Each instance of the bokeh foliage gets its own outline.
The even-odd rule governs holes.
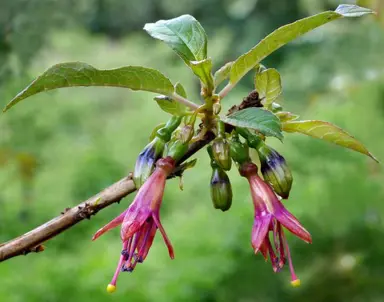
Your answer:
[[[210,202],[208,186],[210,175],[204,153],[193,171],[186,171],[184,192],[179,192],[177,179],[170,181],[162,210],[163,222],[176,249],[176,260],[170,261],[161,240],[157,238],[146,263],[132,274],[122,274],[116,297],[106,296],[105,286],[113,273],[120,247],[118,230],[93,243],[89,239],[97,229],[129,204],[131,196],[47,243],[47,250],[42,254],[16,258],[0,264],[0,301],[108,301],[112,299],[129,299],[136,301],[378,301],[384,300],[384,279],[381,268],[384,249],[383,219],[384,177],[381,166],[359,154],[306,137],[287,134],[284,145],[275,140],[274,148],[283,152],[293,171],[295,186],[286,205],[312,233],[314,243],[309,246],[291,237],[293,258],[303,286],[297,289],[289,288],[288,271],[275,275],[261,257],[254,256],[249,243],[253,211],[246,181],[231,173],[234,195],[233,207],[226,213],[214,210]],[[149,39],[141,29],[144,23],[185,13],[193,14],[206,27],[210,40],[209,53],[220,60],[213,62],[217,67],[253,46],[258,39],[284,23],[336,6],[338,1],[241,0],[235,1],[130,1],[108,0],[68,2],[7,0],[0,14],[1,34],[1,106],[5,104],[36,75],[55,63],[66,61],[86,61],[99,68],[111,68],[132,64],[162,69],[173,82],[181,81],[192,98],[197,86],[190,73],[167,47]],[[138,93],[116,88],[74,88],[43,94],[2,116],[0,120],[0,242],[8,240],[47,220],[120,178],[131,169],[152,128],[168,117],[160,112],[149,93]],[[282,75],[284,107],[300,113],[303,118],[328,120],[346,129],[367,146],[380,160],[384,160],[384,142],[381,138],[384,125],[384,82],[382,52],[384,45],[384,28],[373,17],[362,20],[342,20],[329,25],[280,50],[265,63],[278,69]],[[252,78],[248,77],[230,94],[225,107],[239,102],[250,90]],[[24,24],[21,31],[7,34],[7,24]],[[42,3],[30,7],[27,2]]]

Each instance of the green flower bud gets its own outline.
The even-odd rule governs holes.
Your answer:
[[[216,162],[222,169],[226,170],[230,170],[232,162],[230,154],[230,146],[227,140],[221,137],[217,137],[213,142],[212,146],[212,150],[213,156]]]
[[[231,207],[232,201],[232,190],[230,181],[225,171],[219,167],[219,166],[215,161],[213,157],[212,147],[210,145],[207,150],[210,156],[211,160],[212,173],[210,185],[211,199],[215,208],[223,211],[227,211]]]
[[[212,169],[212,173],[210,185],[211,193],[211,197],[213,204],[216,209],[220,209],[223,211],[227,211],[231,207],[232,201],[232,190],[230,181],[225,171],[220,168],[221,167],[217,167]]]
[[[241,143],[241,142],[237,136],[233,136],[233,137],[230,144],[230,154],[233,160],[239,164],[243,164],[243,163],[251,161],[249,155],[249,151],[247,146]]]
[[[136,161],[135,167],[133,175],[133,178],[136,188],[140,188],[147,179],[151,174],[155,167],[155,164],[158,159],[161,158],[165,145],[165,143],[160,137],[155,137],[143,150],[139,155]]]
[[[283,156],[273,149],[265,144],[261,144],[257,150],[259,155],[261,166],[261,171],[265,181],[269,182],[273,188],[275,192],[283,198],[288,199],[293,180],[291,172]]]

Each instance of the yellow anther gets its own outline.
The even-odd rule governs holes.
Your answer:
[[[112,293],[116,291],[116,286],[111,284],[108,284],[107,288],[107,292],[110,293]]]
[[[291,285],[294,287],[299,287],[301,284],[300,279],[296,279],[296,280],[291,281]]]

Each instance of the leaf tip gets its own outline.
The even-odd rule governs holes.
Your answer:
[[[369,151],[367,155],[377,163],[380,164],[380,161],[370,152]]]
[[[279,142],[284,143],[284,137],[281,133],[277,133],[279,134],[276,134],[276,137],[281,141]]]
[[[341,4],[336,8],[335,12],[345,17],[359,17],[368,14],[376,14],[376,12],[370,9],[351,4]]]
[[[148,27],[152,24],[150,23],[146,23],[143,28],[143,30],[148,31]]]

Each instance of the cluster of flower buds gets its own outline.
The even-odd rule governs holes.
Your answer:
[[[252,246],[255,253],[260,252],[266,260],[270,259],[274,271],[278,273],[288,261],[292,277],[292,285],[296,286],[301,284],[294,271],[289,248],[284,232],[284,228],[300,238],[306,242],[311,242],[311,236],[300,223],[282,204],[281,199],[287,199],[292,185],[292,175],[284,158],[276,151],[266,144],[263,137],[244,128],[230,128],[231,133],[226,132],[225,124],[218,120],[212,130],[216,137],[207,147],[212,171],[210,186],[211,197],[214,208],[219,209],[224,212],[230,209],[233,197],[231,185],[227,172],[232,168],[232,160],[236,165],[241,176],[248,180],[252,197],[254,209],[254,220],[251,239]],[[189,147],[190,143],[200,136],[201,132],[195,136],[195,123],[198,110],[190,116],[186,117],[173,117],[163,126],[155,130],[152,140],[139,155],[135,166],[134,177],[135,184],[139,190],[132,204],[121,214],[97,232],[92,239],[95,239],[114,227],[121,225],[121,238],[123,247],[116,271],[107,289],[110,293],[115,291],[117,279],[121,271],[133,271],[138,263],[142,263],[147,257],[157,231],[159,230],[169,251],[170,259],[174,258],[173,248],[160,221],[160,207],[162,203],[166,180],[175,170],[177,164],[181,162]],[[258,174],[258,167],[253,163],[249,154],[250,148],[256,150],[260,161],[262,178]]]

